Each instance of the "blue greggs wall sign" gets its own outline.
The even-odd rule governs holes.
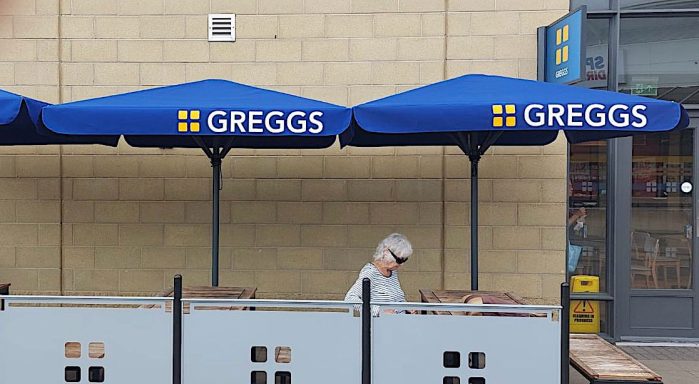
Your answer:
[[[546,28],[545,71],[545,81],[548,82],[568,84],[583,80],[584,62],[585,57],[583,37],[584,39],[584,25],[586,17],[586,7],[581,7],[555,22]]]
[[[202,114],[200,110],[178,110],[177,132],[182,133],[200,133],[203,123],[208,131],[207,133],[222,134],[232,133],[253,134],[320,134],[324,127],[322,120],[323,112],[319,111],[291,111],[287,112],[279,111],[230,111],[216,110],[208,112],[206,119],[202,122]]]

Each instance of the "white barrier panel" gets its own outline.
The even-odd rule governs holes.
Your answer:
[[[308,301],[182,299],[186,309],[183,318],[183,383],[319,384],[329,382],[336,384],[356,384],[361,382],[361,319],[350,302]],[[172,382],[172,313],[164,311],[168,298],[99,298],[7,296],[5,311],[0,311],[0,383],[46,383],[87,382],[168,384]],[[560,379],[560,307],[545,306],[468,305],[372,303],[378,309],[418,309],[424,311],[467,311],[517,313],[521,316],[478,316],[383,314],[372,319],[372,383],[507,384],[521,382],[558,383]],[[239,309],[253,306],[255,311]]]
[[[164,304],[167,299],[136,300],[125,298],[91,298],[79,299],[68,297],[43,298],[37,297],[27,297],[19,298],[10,296],[5,302],[5,310],[0,312],[0,380],[1,384],[88,382],[170,384],[172,380],[172,313],[165,313]],[[133,308],[104,308],[105,305],[115,306],[126,304]],[[142,304],[156,305],[160,308],[137,308]],[[88,303],[98,303],[103,307],[83,307]],[[73,307],[58,307],[67,304]]]
[[[231,383],[274,384],[307,383],[357,384],[361,382],[361,317],[354,317],[350,305],[342,302],[322,302],[325,312],[320,311],[318,305],[310,302],[290,302],[259,300],[246,302],[248,306],[254,306],[256,310],[197,310],[205,300],[182,300],[191,303],[193,310],[183,316],[183,382],[215,384]],[[221,300],[216,305],[226,302],[230,304],[241,302]],[[326,312],[331,308],[344,312]],[[276,307],[276,311],[269,311],[270,307]],[[278,308],[285,305],[292,308]]]
[[[378,384],[393,383],[493,384],[531,383],[544,384],[560,383],[560,327],[558,307],[539,307],[528,310],[522,308],[527,306],[464,306],[452,306],[451,310],[476,311],[480,308],[498,308],[498,312],[536,313],[543,317],[436,315],[385,314],[373,319],[372,331],[373,343],[372,352],[373,382]]]

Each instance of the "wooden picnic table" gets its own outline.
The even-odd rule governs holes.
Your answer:
[[[421,295],[421,302],[432,303],[458,303],[463,304],[464,302],[463,298],[468,295],[472,295],[476,294],[495,297],[511,303],[521,305],[526,304],[524,300],[517,296],[509,292],[481,291],[459,290],[440,290],[420,289],[419,291]],[[436,311],[437,314],[453,314],[451,311]]]
[[[199,286],[183,287],[182,298],[225,299],[255,299],[256,288],[252,287],[221,287]],[[246,307],[234,306],[207,306],[197,305],[197,309],[208,310],[246,310]],[[170,288],[155,295],[159,297],[172,297],[174,293],[174,289]],[[189,303],[183,303],[183,313],[190,313]],[[171,311],[171,302],[166,302],[166,311]],[[151,308],[155,306],[150,305],[145,307]]]

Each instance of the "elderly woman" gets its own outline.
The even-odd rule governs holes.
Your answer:
[[[373,262],[366,264],[359,273],[359,277],[346,294],[345,301],[362,301],[362,280],[368,277],[371,281],[371,300],[378,302],[405,302],[405,295],[398,280],[398,270],[402,264],[406,262],[412,253],[412,246],[405,236],[397,233],[393,233],[388,236],[379,243],[373,255]]]

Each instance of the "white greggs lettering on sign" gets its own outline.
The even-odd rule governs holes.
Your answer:
[[[647,110],[645,105],[635,105],[631,107],[623,104],[615,104],[608,108],[601,104],[592,104],[585,106],[581,104],[569,104],[565,105],[557,104],[550,104],[545,106],[540,104],[528,104],[524,111],[524,118],[527,124],[532,127],[552,127],[556,126],[581,127],[585,124],[592,127],[603,127],[608,123],[617,128],[625,128],[630,125],[636,128],[642,128],[646,126],[647,122],[647,118],[643,111]]]
[[[266,131],[273,134],[279,134],[283,133],[287,130],[292,133],[299,134],[307,133],[316,134],[321,133],[324,127],[323,122],[319,119],[323,116],[323,112],[315,111],[308,113],[301,111],[293,111],[287,114],[280,111],[272,111],[265,113],[262,111],[250,111],[246,112],[238,111],[213,111],[208,115],[207,122],[207,126],[212,132],[219,133],[224,133],[228,132],[235,133],[263,133]]]

